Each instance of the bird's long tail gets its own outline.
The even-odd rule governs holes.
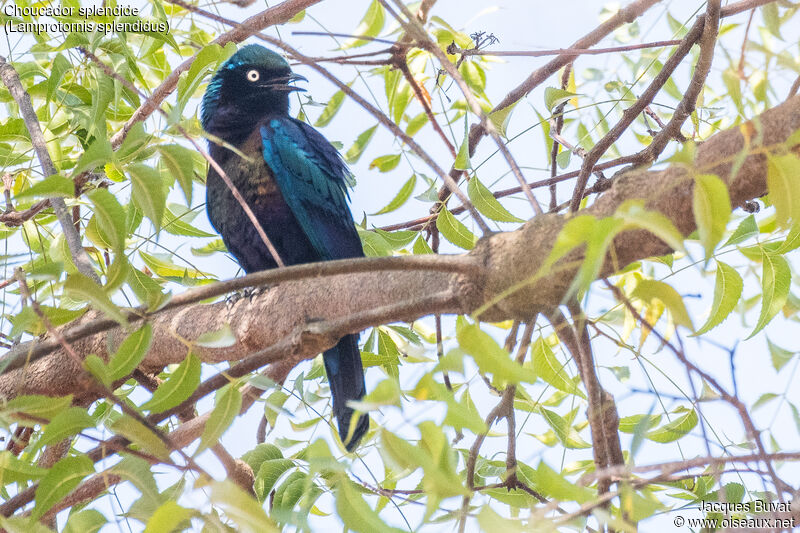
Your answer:
[[[365,414],[360,415],[357,421],[351,422],[355,410],[347,405],[350,400],[360,400],[365,394],[365,383],[360,352],[358,345],[358,335],[350,334],[342,338],[336,346],[324,352],[323,358],[331,390],[333,405],[333,412],[337,420],[339,435],[347,450],[352,451],[356,448],[360,440],[369,428],[369,417]]]

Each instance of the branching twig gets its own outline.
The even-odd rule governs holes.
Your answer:
[[[682,124],[691,114],[695,109],[697,99],[704,86],[711,67],[718,32],[720,11],[720,0],[708,0],[700,44],[701,49],[691,81],[682,99],[676,108],[671,119],[661,130],[647,147],[634,157],[641,157],[643,163],[649,163],[655,161],[664,149],[669,141],[679,135]]]
[[[386,10],[390,12],[403,27],[408,34],[414,37],[416,45],[426,50],[435,56],[442,66],[455,81],[464,95],[473,113],[480,119],[482,129],[493,138],[523,190],[535,213],[542,214],[542,210],[527,184],[520,169],[494,125],[482,108],[458,70],[450,61],[444,52],[439,48],[438,44],[432,41],[427,33],[416,18],[400,0],[394,0],[395,4],[405,17],[405,20],[401,17],[388,5],[387,0],[379,0]]]
[[[754,443],[769,473],[778,496],[779,501],[783,500],[782,495],[783,489],[786,485],[777,475],[771,462],[768,458],[768,454],[765,448],[760,435],[746,407],[738,397],[730,394],[715,378],[690,361],[683,350],[677,348],[670,342],[645,318],[636,310],[632,303],[622,292],[619,288],[604,278],[604,283],[614,294],[617,299],[624,304],[626,308],[643,327],[657,337],[661,343],[674,353],[684,366],[699,376],[715,389],[722,399],[736,409],[744,425],[747,435]]]
[[[624,52],[643,49],[673,46],[680,44],[681,40],[665,40],[659,41],[612,47],[592,49],[578,48],[566,48],[549,50],[529,51],[531,50],[513,51],[498,51],[478,49],[464,49],[460,48],[454,43],[449,46],[447,50],[449,54],[458,54],[464,56],[528,57],[563,56],[599,55],[603,54]]]
[[[57,174],[57,170],[53,163],[37,116],[32,106],[30,97],[23,87],[15,69],[6,61],[5,57],[0,56],[0,77],[16,102],[30,136],[33,147],[45,177]],[[50,198],[50,204],[53,208],[63,232],[75,265],[82,274],[100,284],[100,279],[92,266],[89,258],[81,243],[81,238],[73,224],[63,198]]]
[[[622,118],[597,142],[584,159],[574,189],[569,209],[573,212],[578,210],[590,175],[599,159],[619,138],[642,111],[651,103],[653,99],[684,59],[703,32],[703,19],[698,19],[684,38],[683,42],[673,53],[646,89],[633,105],[623,111]]]

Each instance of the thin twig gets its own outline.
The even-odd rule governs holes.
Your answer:
[[[592,49],[578,48],[568,48],[534,51],[525,50],[521,51],[497,51],[478,49],[463,49],[452,43],[448,49],[448,53],[466,56],[526,57],[540,57],[557,55],[562,56],[600,55],[603,54],[624,52],[642,49],[665,47],[679,45],[681,40],[665,40],[614,47]]]
[[[701,50],[695,67],[693,76],[683,97],[675,109],[669,122],[661,130],[647,147],[633,157],[641,157],[644,164],[655,161],[664,149],[669,141],[679,135],[683,122],[694,112],[698,98],[705,85],[706,79],[710,71],[718,33],[720,10],[720,0],[708,0],[700,44]]]

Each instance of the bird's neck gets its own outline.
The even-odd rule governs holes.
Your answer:
[[[244,142],[257,126],[271,116],[287,116],[289,107],[288,94],[273,94],[267,98],[253,98],[246,101],[239,101],[229,104],[222,104],[215,110],[207,127],[208,132],[235,146],[239,145]]]

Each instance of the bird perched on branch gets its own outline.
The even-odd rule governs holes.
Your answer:
[[[289,93],[301,89],[290,83],[306,79],[292,72],[287,62],[279,55],[259,45],[246,45],[220,67],[210,82],[202,100],[201,123],[206,131],[225,142],[210,142],[210,154],[242,195],[285,265],[358,257],[364,255],[348,204],[347,184],[351,177],[337,150],[316,129],[289,116]],[[278,264],[242,207],[212,165],[207,175],[207,208],[209,219],[221,236],[228,250],[247,273],[276,268]],[[348,451],[352,451],[370,426],[368,416],[361,414],[356,421],[348,401],[361,399],[366,391],[357,334],[349,334],[323,355],[340,437]]]

